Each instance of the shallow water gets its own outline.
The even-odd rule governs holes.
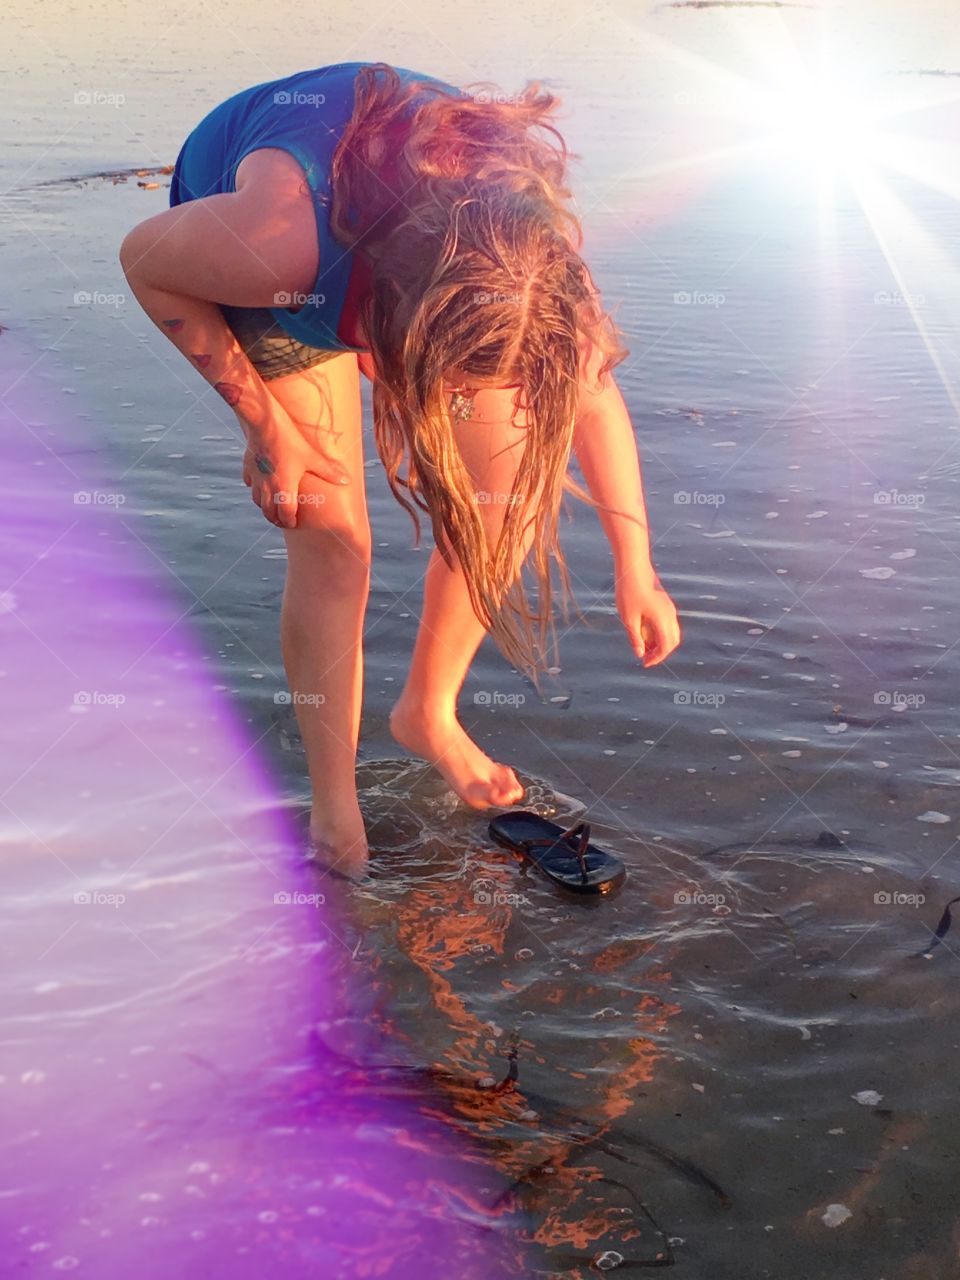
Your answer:
[[[865,210],[848,190],[827,218],[796,175],[748,165],[643,177],[687,136],[684,112],[648,127],[657,88],[629,78],[644,48],[636,22],[614,13],[533,60],[551,14],[531,9],[509,51],[464,51],[452,25],[426,57],[406,10],[362,44],[336,19],[313,62],[377,55],[448,78],[554,76],[568,95],[591,265],[633,348],[618,377],[637,427],[660,574],[680,606],[686,641],[669,663],[646,673],[635,663],[612,607],[610,561],[592,515],[577,509],[563,536],[586,621],[563,634],[560,670],[540,698],[485,647],[463,692],[463,719],[485,748],[518,767],[543,812],[587,816],[631,870],[624,892],[602,905],[565,900],[489,843],[484,824],[417,763],[399,760],[385,723],[414,639],[424,560],[370,450],[368,478],[375,547],[359,783],[378,854],[369,883],[286,917],[272,895],[312,889],[297,846],[308,792],[276,636],[284,567],[281,537],[249,506],[230,415],[123,293],[115,249],[126,227],[166,205],[166,190],[77,176],[171,163],[183,132],[226,92],[303,65],[262,14],[213,22],[229,57],[194,50],[182,22],[135,5],[103,44],[82,5],[71,40],[15,8],[20,41],[5,57],[11,142],[0,155],[7,196],[4,403],[18,463],[4,563],[4,833],[11,909],[3,966],[4,1223],[14,1236],[2,1274],[71,1269],[118,1275],[162,1237],[166,1270],[226,1266],[225,1274],[362,1275],[442,1256],[449,1275],[586,1274],[588,1265],[670,1261],[691,1277],[952,1277],[958,1273],[951,1176],[960,1136],[954,1105],[956,940],[923,954],[944,903],[958,892],[957,556],[956,278],[932,248],[952,243],[956,210],[950,198],[904,179],[892,188],[923,232],[912,239],[894,201]],[[372,1252],[335,1226],[338,1188],[318,1176],[350,1150],[346,1196],[368,1177],[391,1133],[428,1123],[439,1170],[414,1162],[408,1198],[376,1185],[361,1226]],[[124,105],[73,109],[75,91],[124,92]],[[72,900],[77,889],[127,896],[86,916]],[[77,689],[124,696],[76,713]],[[684,15],[708,54],[713,15]],[[67,510],[76,490],[116,496]],[[822,1218],[833,1204],[852,1215],[833,1229]],[[894,277],[877,239],[896,247]]]

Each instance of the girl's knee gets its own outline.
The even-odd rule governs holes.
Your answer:
[[[325,531],[333,530],[338,531],[348,538],[370,541],[370,530],[362,468],[347,468],[349,483],[341,487],[307,472],[301,477],[297,499],[297,529]]]
[[[305,522],[298,514],[298,523],[296,528],[285,531],[289,567],[292,574],[312,581],[337,579],[354,585],[369,579],[372,551],[372,538],[369,522],[363,521]]]

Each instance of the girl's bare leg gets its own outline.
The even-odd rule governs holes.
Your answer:
[[[435,548],[426,575],[423,608],[408,679],[391,716],[391,729],[398,742],[433,764],[466,803],[476,808],[517,804],[525,790],[511,767],[491,759],[472,741],[456,717],[457,696],[486,631],[473,610],[459,563],[451,570]],[[497,539],[506,509],[504,501],[510,491],[523,448],[522,414],[516,417],[507,406],[512,395],[490,391],[476,396],[474,416],[455,425],[459,449],[479,495],[489,540]]]
[[[475,808],[515,804],[522,798],[524,789],[511,767],[494,761],[470,738],[458,720],[456,710],[457,696],[486,631],[473,612],[461,570],[448,569],[438,551],[434,548],[426,577],[423,609],[409,675],[403,691],[390,716],[392,734],[403,746],[433,764],[465,802]]]
[[[270,389],[296,422],[322,431],[323,448],[346,467],[351,482],[342,488],[308,475],[301,484],[297,528],[283,531],[289,557],[281,616],[281,642],[290,691],[305,748],[313,795],[310,833],[320,855],[345,874],[354,874],[367,860],[367,841],[356,794],[355,770],[362,695],[362,629],[369,587],[371,542],[364,487],[361,404],[356,356],[347,353],[304,372],[270,380]]]

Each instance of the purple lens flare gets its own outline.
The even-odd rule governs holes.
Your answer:
[[[409,1277],[447,1273],[469,1280],[517,1274],[519,1254],[504,1179],[437,1115],[443,1108],[416,1074],[390,1076],[375,1065],[398,1057],[364,1019],[373,998],[361,941],[334,889],[303,857],[303,839],[268,767],[266,752],[216,676],[151,548],[131,493],[89,445],[89,427],[69,416],[50,361],[4,334],[0,342],[0,399],[8,480],[0,555],[0,622],[4,744],[0,791],[6,911],[3,931],[0,1218],[6,1243],[0,1274],[55,1274],[65,1270],[106,1280],[122,1277]]]

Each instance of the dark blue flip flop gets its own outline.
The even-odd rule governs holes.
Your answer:
[[[531,811],[518,810],[495,816],[489,823],[490,836],[499,844],[528,859],[553,882],[568,890],[593,895],[609,893],[623,885],[627,871],[619,858],[590,843],[590,825],[583,820],[566,829]]]

